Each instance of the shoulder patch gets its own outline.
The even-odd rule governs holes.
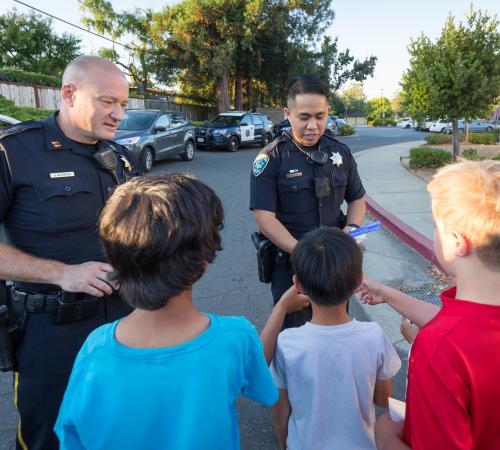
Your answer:
[[[255,177],[257,177],[261,174],[262,174],[268,164],[270,159],[268,155],[265,153],[260,153],[256,158],[254,161],[253,166],[253,173]]]
[[[42,128],[43,125],[42,122],[36,121],[28,121],[6,127],[0,130],[0,139],[12,135],[18,134],[31,129]]]

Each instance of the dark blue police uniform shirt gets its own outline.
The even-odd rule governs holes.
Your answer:
[[[43,121],[22,123],[0,131],[0,220],[3,224],[8,243],[28,254],[69,264],[77,264],[89,261],[104,261],[105,257],[98,236],[98,219],[103,206],[114,190],[116,183],[112,175],[100,166],[94,156],[98,146],[79,143],[65,137],[55,119],[56,113]],[[112,145],[118,161],[117,173],[121,181],[138,174],[130,152],[122,146],[105,141],[98,144],[103,146]],[[35,285],[24,283],[15,283],[33,289]]]
[[[364,196],[365,191],[358,173],[356,163],[349,148],[333,138],[324,135],[320,138],[319,145],[320,150],[327,152],[329,156],[337,152],[343,160],[338,166],[330,157],[323,166],[314,165],[309,162],[305,154],[298,149],[295,143],[285,136],[278,138],[261,151],[270,157],[265,168],[259,175],[251,174],[250,195],[250,208],[275,212],[277,218],[296,239],[300,238],[303,234],[320,226],[319,207],[319,201],[327,201],[334,219],[330,226],[339,226],[342,215],[340,208],[344,200],[349,203]],[[319,200],[316,194],[315,177],[328,177],[331,187],[331,192],[328,197]]]

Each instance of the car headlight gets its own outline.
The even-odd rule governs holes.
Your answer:
[[[226,135],[228,131],[227,129],[216,129],[218,130],[214,130],[213,133],[215,135]]]
[[[121,139],[116,141],[118,144],[126,146],[135,144],[139,141],[140,137],[141,136],[138,136],[134,137]]]

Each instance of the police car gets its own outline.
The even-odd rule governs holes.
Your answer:
[[[209,122],[203,125],[195,128],[195,135],[197,148],[224,148],[230,152],[235,152],[240,145],[249,144],[259,144],[263,146],[267,145],[273,138],[273,125],[269,118],[262,114],[237,111],[228,111],[220,114]]]

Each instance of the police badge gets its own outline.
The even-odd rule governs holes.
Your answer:
[[[336,164],[338,168],[343,162],[342,157],[339,152],[333,152],[330,158],[328,158],[332,160],[332,164]]]

